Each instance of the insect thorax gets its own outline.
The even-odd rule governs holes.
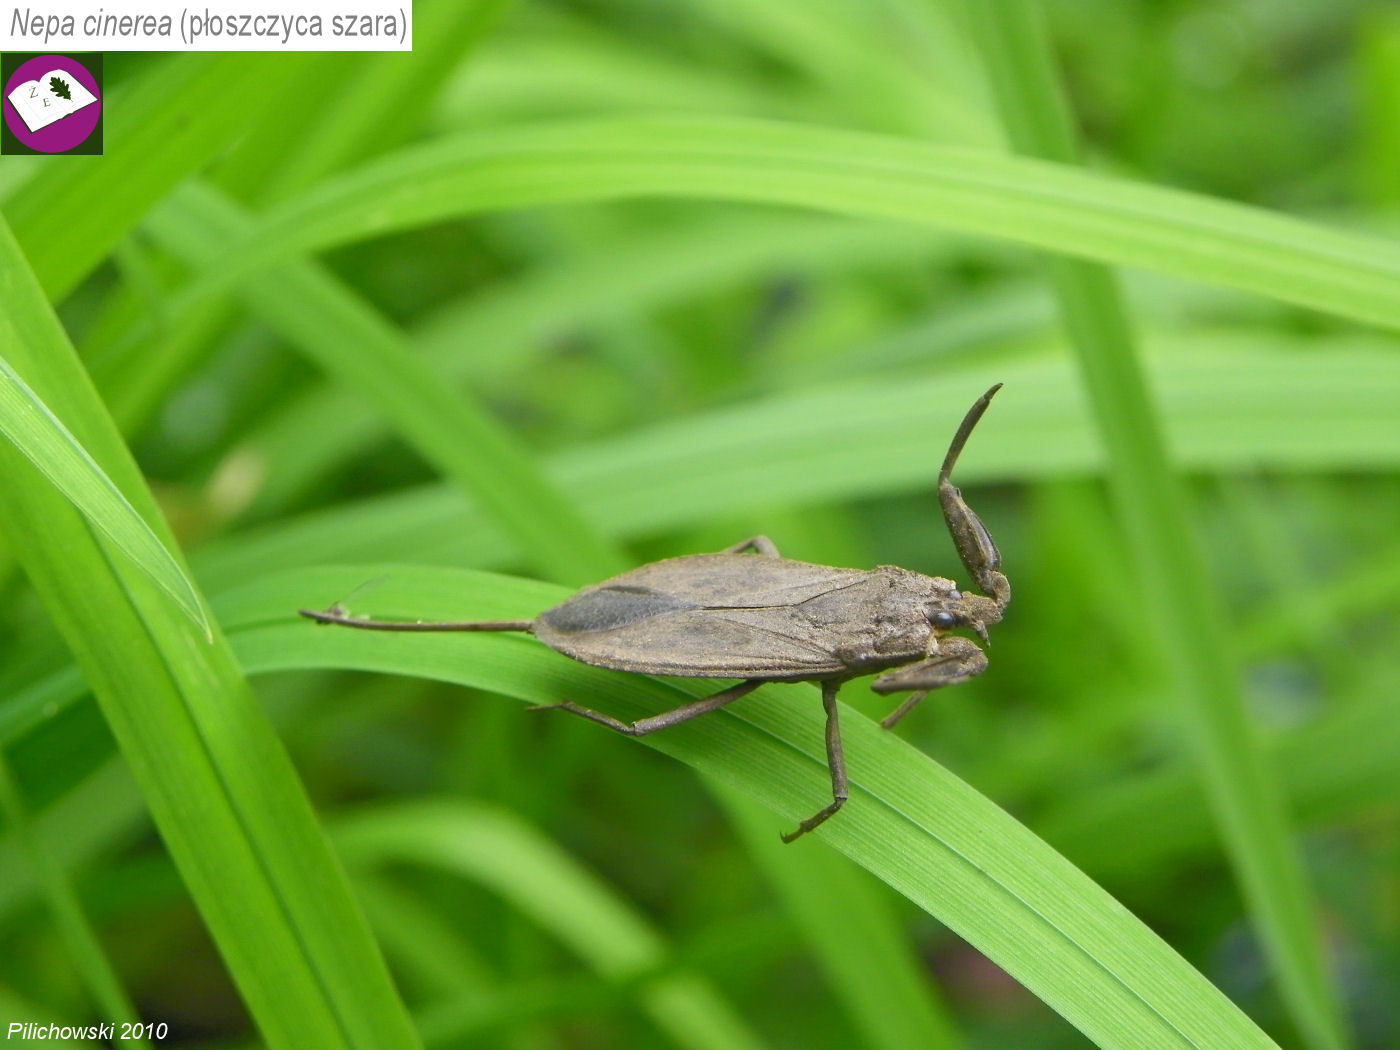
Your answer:
[[[923,657],[928,651],[934,631],[927,616],[928,608],[957,604],[951,596],[958,593],[953,582],[943,578],[929,577],[893,566],[879,566],[847,586],[804,602],[800,608],[805,618],[834,642],[835,653],[845,665],[855,669],[880,669]]]

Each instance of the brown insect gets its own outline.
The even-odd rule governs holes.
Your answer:
[[[988,657],[972,640],[949,632],[966,627],[988,643],[986,627],[1000,621],[1011,594],[996,545],[949,477],[969,435],[1001,385],[997,383],[974,403],[955,433],[938,475],[938,494],[945,521],[963,563],[982,594],[966,593],[950,579],[929,577],[890,565],[868,570],[829,567],[781,558],[771,540],[759,535],[718,553],[683,556],[648,564],[582,590],[531,620],[446,622],[379,621],[350,617],[337,607],[325,612],[302,610],[301,614],[322,623],[385,631],[517,631],[531,633],[549,647],[586,664],[626,672],[700,678],[742,678],[738,684],[669,711],[628,723],[565,700],[539,709],[564,709],[630,736],[643,736],[716,710],[768,682],[820,681],[826,715],[826,744],[833,800],[782,838],[788,843],[817,827],[841,808],[849,794],[835,699],[842,682],[883,670],[870,687],[879,694],[912,693],[880,724],[889,729],[931,691],[961,682],[985,671]]]

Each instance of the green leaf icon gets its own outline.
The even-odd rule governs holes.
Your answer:
[[[56,76],[51,76],[49,82],[49,89],[56,95],[65,99],[71,100],[71,92],[68,84],[63,80]]]

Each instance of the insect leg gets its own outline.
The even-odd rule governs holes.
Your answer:
[[[346,613],[338,603],[325,611],[299,610],[299,615],[323,624],[330,624],[368,630],[411,632],[533,631],[533,620],[489,621],[385,621],[353,617]]]
[[[841,683],[837,680],[822,681],[823,702],[826,713],[826,742],[827,756],[832,786],[833,801],[821,810],[801,822],[796,830],[781,836],[784,843],[791,843],[804,834],[811,831],[837,812],[846,802],[848,795],[848,780],[839,728],[836,697]]]
[[[888,730],[932,690],[959,683],[982,673],[989,664],[985,653],[971,640],[958,636],[947,636],[940,639],[938,654],[930,658],[883,674],[871,684],[872,691],[882,695],[908,690],[918,690],[880,723]]]
[[[890,729],[921,701],[927,696],[929,690],[921,690],[910,695],[896,710],[880,721],[883,729]]]
[[[761,535],[755,535],[718,553],[743,553],[751,550],[761,556],[779,559],[780,555],[774,543],[768,537]]]
[[[606,726],[628,736],[641,736],[676,725],[717,709],[747,694],[762,684],[763,680],[747,680],[713,695],[692,701],[672,710],[631,723],[626,723],[612,717],[566,700],[558,703],[532,706],[529,710],[564,710]]]
[[[950,481],[951,472],[969,436],[1001,385],[997,384],[978,399],[963,419],[950,445],[938,477],[938,495],[948,529],[964,565],[983,593],[1004,607],[1010,600],[1010,584],[1000,570],[1000,555],[984,524],[963,498],[960,491]]]

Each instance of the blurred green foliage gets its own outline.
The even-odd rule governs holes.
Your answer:
[[[391,562],[490,570],[578,585],[640,561],[720,547],[759,532],[800,560],[961,575],[931,489],[952,422],[993,379],[1008,384],[965,455],[960,482],[998,540],[1015,593],[985,677],[927,701],[898,733],[1012,814],[1135,913],[1282,1046],[1323,1046],[1271,974],[1201,785],[1125,532],[1103,479],[1106,458],[1038,259],[1021,244],[924,223],[872,219],[882,200],[822,211],[729,202],[725,191],[635,197],[560,169],[516,190],[556,204],[500,208],[427,188],[432,150],[495,141],[542,121],[643,114],[761,118],[983,152],[1005,148],[976,49],[956,9],[920,0],[453,2],[417,3],[414,53],[247,56],[107,55],[108,156],[0,159],[0,207],[170,523],[251,679],[344,863],[407,1007],[430,1046],[1072,1047],[1086,1038],[942,924],[817,843],[773,851],[778,826],[749,801],[648,748],[565,718],[531,718],[490,691],[297,663],[295,634],[257,636],[278,614],[239,596],[267,576],[325,565],[349,566],[355,612],[383,612],[394,584],[356,566]],[[1313,925],[1353,1047],[1400,1044],[1400,717],[1400,361],[1395,331],[1320,308],[1298,265],[1266,299],[1248,277],[1195,283],[1145,260],[1121,280],[1170,455],[1185,479],[1237,683],[1309,882]],[[1045,4],[1056,59],[1092,171],[1237,202],[1385,243],[1400,199],[1400,18],[1389,3],[1136,3]],[[12,551],[0,552],[0,737],[17,786],[0,858],[0,1021],[104,1017],[100,959],[78,962],[59,916],[85,914],[134,1008],[196,1046],[263,1040],[196,910],[206,906],[168,858],[104,720]],[[471,619],[552,591],[483,583],[444,615]],[[520,673],[548,696],[610,687],[543,663]],[[295,236],[328,214],[340,232],[239,264],[240,246]],[[334,212],[347,184],[379,191],[384,214]],[[777,687],[742,703],[816,704],[806,687]],[[856,681],[841,698],[873,718],[890,706]],[[1297,246],[1263,244],[1257,268],[1291,266]],[[284,104],[309,84],[333,85],[314,109]],[[615,147],[578,124],[581,154]],[[1394,255],[1378,255],[1376,280],[1400,281]],[[636,703],[639,687],[618,675],[618,701]],[[444,220],[385,219],[421,206]],[[172,82],[198,118],[165,102]],[[54,902],[68,878],[75,910]]]

